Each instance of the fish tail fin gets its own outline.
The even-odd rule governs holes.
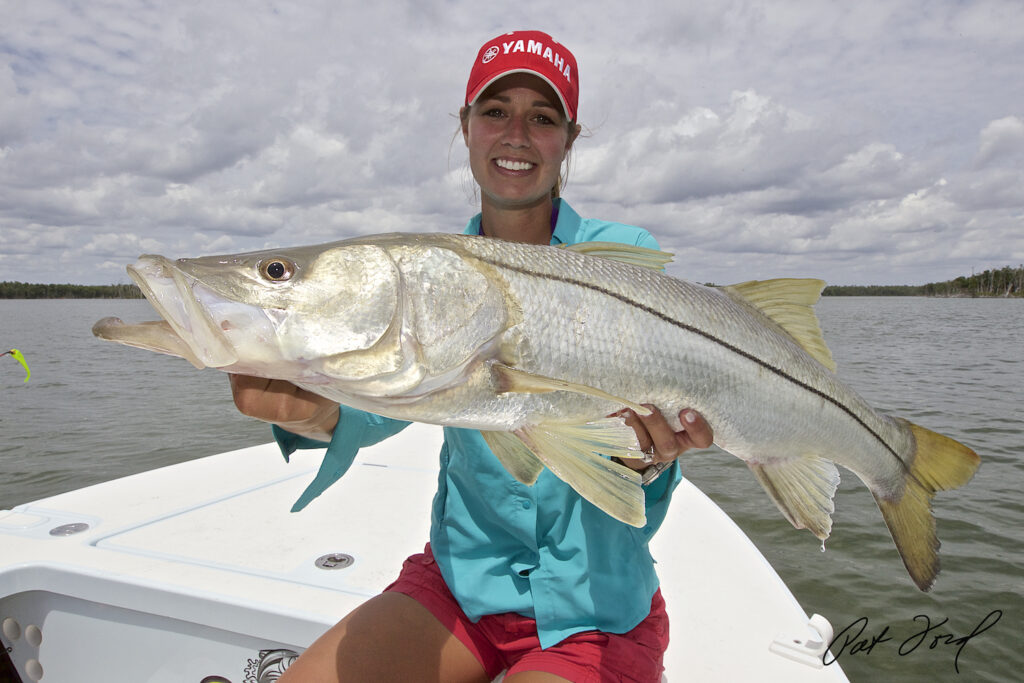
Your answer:
[[[938,554],[940,543],[936,534],[936,524],[931,508],[931,501],[937,491],[951,489],[964,485],[972,478],[980,463],[980,458],[973,450],[952,439],[909,422],[904,422],[913,436],[914,450],[906,462],[908,468],[903,489],[898,498],[890,499],[875,493],[875,498],[907,570],[917,586],[923,591],[929,591],[940,569]]]

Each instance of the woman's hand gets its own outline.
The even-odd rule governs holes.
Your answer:
[[[695,448],[707,448],[714,442],[712,429],[700,414],[693,410],[685,409],[679,413],[679,419],[684,428],[676,433],[654,405],[643,404],[652,411],[649,416],[642,416],[631,410],[626,410],[621,413],[627,425],[631,426],[636,433],[640,448],[645,452],[653,455],[653,462],[670,462],[686,451]],[[621,461],[627,466],[635,470],[645,470],[650,464],[638,459],[629,458]]]
[[[241,413],[277,425],[290,432],[321,441],[330,441],[339,416],[338,403],[298,387],[290,382],[243,375],[228,374],[235,404]]]

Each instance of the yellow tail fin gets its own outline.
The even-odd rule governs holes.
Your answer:
[[[911,423],[907,422],[915,441],[915,450],[908,464],[909,470],[901,497],[894,500],[887,500],[875,495],[876,500],[907,570],[918,587],[927,592],[932,586],[940,568],[937,552],[940,545],[936,533],[935,520],[931,511],[931,501],[936,491],[952,489],[967,483],[972,478],[980,463],[980,458],[974,451],[954,440]]]

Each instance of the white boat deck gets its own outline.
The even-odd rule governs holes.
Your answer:
[[[299,652],[347,612],[391,582],[407,556],[422,549],[428,535],[431,498],[436,488],[440,428],[416,424],[378,446],[363,450],[347,475],[299,514],[288,510],[319,467],[321,451],[299,451],[287,465],[274,444],[242,449],[128,477],[0,511],[0,681],[4,649],[23,680],[51,683],[132,682],[252,683],[275,680],[290,650]],[[807,616],[760,553],[718,507],[684,479],[653,546],[673,627],[666,665],[668,680],[729,681],[846,681],[838,665],[824,667],[812,641],[832,638],[807,627]],[[327,555],[349,556],[352,564],[331,570],[316,566],[317,559]],[[59,529],[81,531],[54,536]]]

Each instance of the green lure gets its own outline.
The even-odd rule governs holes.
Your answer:
[[[25,358],[21,351],[17,349],[12,349],[1,354],[0,356],[8,355],[9,354],[24,367],[26,374],[24,382],[28,382],[31,374],[29,367]]]

